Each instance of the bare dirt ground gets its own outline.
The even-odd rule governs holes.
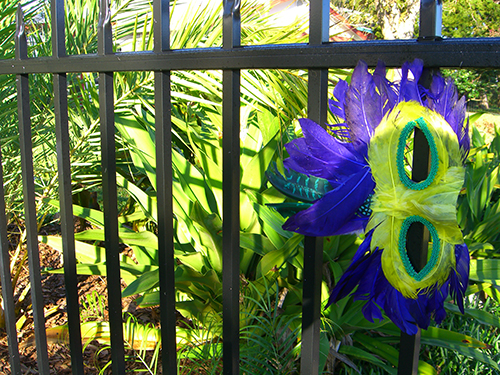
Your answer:
[[[34,341],[34,328],[29,291],[23,296],[29,286],[28,262],[24,261],[14,292],[14,297],[16,304],[16,318],[19,323],[18,330],[18,336],[23,372],[27,374],[38,374],[38,368],[36,360],[37,356]],[[63,274],[42,273],[42,288],[45,307],[45,328],[49,329],[63,325],[67,322],[65,287]],[[71,359],[69,347],[63,340],[52,337],[49,333],[48,342],[49,361],[51,373],[58,374],[71,373]],[[84,353],[85,373],[90,374],[97,374],[109,363],[110,357],[109,348],[93,340],[85,349]],[[107,306],[107,291],[105,277],[97,276],[78,276],[78,286],[80,301],[83,302],[87,296],[94,292],[103,298],[103,305]],[[137,308],[131,297],[122,300],[123,309],[131,314],[141,323],[150,323],[154,326],[159,326],[159,308]],[[40,265],[42,269],[56,269],[61,268],[61,253],[40,242],[39,247]],[[5,329],[0,329],[0,374],[11,374],[10,368],[7,338]],[[17,246],[19,239],[17,228],[10,228],[10,238],[12,253]],[[131,370],[139,370],[142,366],[140,362],[129,360],[126,366]],[[51,227],[42,229],[43,234],[52,234],[57,233],[58,227]],[[82,313],[80,317],[83,322],[89,318]],[[107,313],[104,309],[104,316],[99,317],[103,320],[107,320]],[[150,360],[152,352],[147,354]],[[89,320],[96,320],[95,316]],[[131,351],[126,355],[132,355]]]

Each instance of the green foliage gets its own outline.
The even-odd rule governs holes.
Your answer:
[[[457,38],[470,37],[491,37],[500,36],[500,9],[497,2],[493,0],[443,0],[443,35],[449,37]]]
[[[300,319],[304,254],[302,237],[282,230],[284,218],[265,204],[282,202],[284,198],[267,183],[264,173],[270,162],[283,159],[283,144],[296,137],[294,119],[305,116],[307,80],[305,71],[242,71],[241,142],[240,241],[242,296],[240,320],[242,327],[242,365],[248,373],[256,373],[256,364],[272,373],[293,373],[298,367],[300,343]],[[176,308],[194,324],[187,328],[178,327],[180,373],[189,373],[196,365],[213,374],[220,373],[221,359],[222,263],[222,160],[221,71],[216,71],[172,72],[173,193],[176,270]],[[151,72],[115,73],[115,118],[117,133],[118,184],[128,198],[118,216],[120,241],[132,250],[133,256],[121,256],[122,277],[127,284],[123,296],[138,295],[137,303],[144,307],[159,304],[159,295],[155,143],[154,76]],[[468,164],[466,190],[460,199],[459,218],[475,260],[472,264],[470,293],[483,292],[498,302],[497,284],[500,277],[497,257],[498,141],[487,147],[475,132],[473,150]],[[363,302],[346,298],[322,311],[321,364],[339,371],[354,372],[358,370],[395,372],[399,333],[388,320],[367,322],[361,312]],[[92,74],[69,75],[71,152],[75,193],[87,189],[98,191],[100,183],[99,117],[96,76]],[[38,76],[36,81],[39,91],[34,112],[34,124],[36,165],[40,170],[38,189],[43,205],[57,208],[56,194],[55,147],[52,135],[54,120],[50,76]],[[149,1],[129,1],[115,3],[114,21],[116,49],[138,51],[152,48],[152,19]],[[76,234],[77,271],[81,274],[106,275],[105,252],[101,246],[104,236],[103,214],[100,209],[74,204],[74,214],[92,224],[90,229]],[[211,8],[190,8],[183,16],[189,27],[173,30],[172,48],[192,48],[218,46],[221,42],[220,3]],[[67,6],[68,54],[93,53],[96,49],[97,1],[75,1]],[[245,3],[243,7],[243,44],[254,44],[303,41],[302,24],[279,30],[271,26],[262,5]],[[360,242],[356,235],[324,238],[322,301],[326,302],[329,292],[350,262]],[[422,337],[429,345],[457,351],[491,367],[491,359],[481,351],[489,350],[481,338],[431,327]],[[33,34],[33,54],[50,55],[49,28]],[[496,328],[498,315],[469,306],[466,316]],[[15,121],[9,120],[2,142],[3,148],[16,147]],[[422,373],[436,373],[436,355],[428,355],[420,364]],[[99,300],[89,297],[84,304],[86,312],[100,316]],[[62,247],[60,238],[48,236],[39,239],[57,249]],[[125,326],[131,332],[141,332],[137,323],[129,320]],[[19,177],[14,167],[7,180],[14,186]],[[131,348],[140,333],[126,336]],[[13,116],[11,97],[3,107]],[[456,306],[449,303],[448,310],[454,313]],[[100,334],[107,332],[105,324],[100,327]],[[334,71],[336,75],[348,75],[343,71]]]
[[[500,37],[500,8],[496,0],[443,0],[442,35],[447,38]],[[411,2],[407,1],[392,2],[375,0],[332,0],[331,3],[352,25],[371,28],[374,32],[377,39],[383,39],[384,15],[398,19],[397,12],[402,19],[406,19]],[[443,75],[453,78],[461,95],[465,95],[470,100],[474,100],[476,105],[500,108],[500,97],[497,89],[500,78],[500,71],[496,69],[489,70],[469,69],[443,70]],[[418,22],[415,22],[415,36],[418,35]]]
[[[445,330],[467,332],[469,336],[484,343],[485,347],[481,348],[481,352],[488,361],[482,361],[452,347],[443,347],[441,346],[426,348],[422,351],[421,356],[428,359],[441,373],[466,374],[497,374],[499,370],[498,365],[500,362],[500,347],[497,339],[500,329],[497,321],[496,325],[491,324],[491,319],[487,322],[477,317],[471,319],[467,312],[465,316],[458,313],[449,314],[440,327]],[[482,312],[498,320],[499,312],[499,304],[490,299],[484,301],[480,294],[476,294],[469,297],[466,301],[466,305],[467,311]]]
[[[499,258],[500,254],[498,250],[500,245],[500,206],[499,175],[500,153],[500,134],[496,133],[495,137],[489,146],[475,127],[472,128],[472,146],[466,166],[466,176],[465,189],[458,199],[458,206],[457,219],[464,233],[465,239],[470,249],[471,254],[476,257]]]
[[[461,1],[453,0],[445,0],[443,3],[443,36],[456,38],[475,37],[500,37],[500,8],[497,1],[491,0],[465,0]],[[460,69],[444,71],[444,74],[453,78],[461,94],[466,94],[468,99],[485,100],[488,105],[496,108],[500,107],[500,99],[497,88],[500,77],[500,70],[480,70]]]
[[[267,285],[263,294],[253,284],[249,284],[245,289],[251,289],[255,297],[246,296],[245,301],[255,306],[253,311],[246,312],[246,320],[252,323],[242,326],[240,335],[242,340],[242,353],[241,357],[242,367],[241,372],[247,374],[289,374],[297,372],[298,359],[300,354],[300,346],[298,342],[300,335],[300,320],[298,315],[288,315],[282,308],[288,290],[284,289],[278,294],[273,299]]]

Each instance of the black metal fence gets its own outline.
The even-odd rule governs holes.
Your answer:
[[[239,250],[239,186],[240,69],[309,69],[308,117],[321,124],[326,123],[327,107],[328,67],[353,68],[361,58],[373,67],[381,59],[390,67],[398,67],[405,61],[421,58],[428,68],[451,67],[500,68],[500,38],[474,39],[439,39],[441,0],[422,0],[420,18],[420,39],[407,40],[329,43],[329,0],[310,0],[309,44],[303,45],[240,46],[240,0],[224,0],[223,48],[169,50],[169,0],[153,0],[154,22],[154,50],[150,52],[130,53],[113,53],[109,5],[107,0],[100,2],[99,47],[97,55],[67,56],[65,50],[64,0],[51,0],[53,57],[28,58],[22,11],[17,12],[16,59],[0,60],[0,74],[14,74],[17,78],[19,129],[22,160],[22,172],[32,301],[39,373],[49,374],[48,356],[38,250],[35,192],[32,158],[29,83],[29,74],[48,73],[53,74],[56,122],[57,156],[60,189],[61,223],[63,241],[64,275],[67,294],[68,321],[73,374],[84,374],[80,325],[73,224],[66,73],[99,72],[99,88],[106,253],[112,369],[114,374],[125,374],[120,276],[114,125],[113,73],[119,71],[155,71],[156,142],[158,213],[159,243],[160,306],[161,312],[163,374],[177,374],[175,313],[172,191],[170,71],[223,69],[223,353],[223,374],[239,374]],[[322,243],[318,238],[306,237],[305,244],[301,374],[318,374],[319,359],[320,299]],[[21,374],[10,271],[4,199],[0,199],[0,270],[12,374]],[[409,370],[414,366],[410,355]],[[2,180],[0,195],[4,196]]]

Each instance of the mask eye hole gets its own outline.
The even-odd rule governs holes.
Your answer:
[[[399,138],[397,152],[397,168],[399,177],[402,183],[408,188],[412,190],[422,190],[428,187],[434,180],[437,173],[439,161],[437,150],[434,139],[426,123],[423,118],[420,118],[415,121],[411,121],[406,124],[401,133]],[[431,163],[427,177],[422,181],[416,182],[411,179],[413,159],[414,140],[415,128],[418,128],[422,131],[429,146],[431,157],[430,163]]]
[[[412,179],[413,154],[415,133],[415,128],[407,135],[406,139],[403,154],[403,167],[405,174],[407,178]],[[418,182],[420,181],[416,181],[414,182]]]
[[[409,217],[403,221],[399,237],[399,241],[398,245],[401,258],[406,271],[409,275],[417,281],[421,281],[426,276],[427,276],[432,269],[437,263],[439,256],[441,244],[439,237],[435,228],[429,221],[417,215]],[[430,243],[430,247],[426,264],[421,270],[412,264],[407,252],[407,235],[410,227],[414,225],[423,225],[428,229],[431,236]],[[419,269],[418,273],[416,269]]]

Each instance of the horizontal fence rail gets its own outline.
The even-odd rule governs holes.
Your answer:
[[[187,49],[166,51],[161,53],[153,52],[116,53],[104,56],[94,55],[75,55],[57,59],[45,57],[21,61],[11,60],[0,60],[0,74],[56,73],[61,72],[70,73],[112,71],[200,70],[221,69],[289,69],[354,68],[360,59],[374,67],[380,59],[389,67],[400,67],[404,62],[418,58],[423,59],[429,68],[497,68],[500,60],[500,38],[478,38],[476,39],[448,39],[429,41],[405,40],[395,40],[329,43],[320,45],[290,45],[244,46],[231,49],[211,48]]]
[[[0,75],[16,75],[18,87],[18,111],[31,290],[39,373],[50,374],[49,369],[38,250],[32,153],[29,87],[29,74],[53,74],[62,235],[69,331],[73,374],[84,374],[81,339],[71,194],[71,172],[69,150],[67,87],[66,73],[99,72],[99,107],[102,158],[106,260],[111,344],[112,373],[125,374],[118,225],[113,79],[114,72],[154,71],[154,87],[158,218],[159,276],[163,374],[177,374],[174,255],[173,208],[172,199],[171,70],[223,70],[223,374],[228,375],[239,374],[239,360],[240,240],[239,236],[240,160],[240,77],[241,69],[308,69],[308,117],[321,124],[326,124],[328,79],[328,68],[353,68],[361,59],[374,67],[380,59],[389,67],[400,67],[404,62],[418,58],[424,60],[427,68],[500,68],[500,38],[456,39],[424,38],[417,40],[406,40],[328,43],[330,1],[326,0],[311,0],[309,44],[259,46],[241,46],[240,0],[223,0],[223,47],[217,48],[170,50],[169,0],[153,0],[155,48],[151,52],[113,53],[111,14],[109,0],[100,0],[98,54],[67,56],[65,47],[64,0],[51,0],[53,57],[28,58],[22,11],[17,12],[16,59],[0,60]],[[322,238],[305,237],[301,371],[303,375],[317,374],[319,370],[320,319],[323,248]],[[0,185],[0,268],[12,373],[21,374],[15,319],[12,288],[5,287],[10,279],[9,258],[3,190]],[[429,24],[427,30],[436,30],[436,24]],[[0,183],[3,178],[0,164]]]

